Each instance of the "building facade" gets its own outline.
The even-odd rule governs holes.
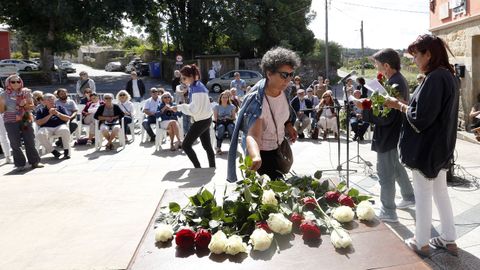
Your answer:
[[[8,31],[6,30],[0,29],[0,60],[10,58],[10,36]]]
[[[460,116],[464,126],[468,129],[470,121],[469,114],[472,107],[477,101],[477,96],[480,92],[480,0],[430,0],[430,30],[433,34],[438,36],[445,40],[454,55],[450,58],[451,63],[457,64],[465,66],[465,75],[461,80],[461,107]]]

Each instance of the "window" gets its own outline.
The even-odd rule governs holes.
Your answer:
[[[251,76],[251,72],[245,71],[240,71],[239,74],[240,72],[240,77],[243,79],[249,79],[253,76]]]

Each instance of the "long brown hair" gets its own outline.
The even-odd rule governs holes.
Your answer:
[[[449,62],[449,58],[447,52],[447,50],[451,52],[447,44],[440,38],[433,35],[425,34],[419,36],[413,43],[408,46],[408,52],[413,55],[419,52],[424,54],[428,51],[430,52],[431,56],[426,68],[427,69],[426,74],[440,67],[446,68],[453,74],[455,74],[454,68]]]

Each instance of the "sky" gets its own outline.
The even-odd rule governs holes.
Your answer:
[[[429,33],[429,0],[328,0],[330,6],[328,11],[329,25],[328,36],[329,34],[329,41],[334,41],[346,48],[361,48],[360,28],[361,22],[363,19],[364,31],[364,46],[370,48],[376,49],[385,48],[404,49],[421,34]],[[311,10],[317,13],[316,17],[308,27],[314,32],[316,38],[325,40],[325,0],[312,0]],[[405,10],[410,12],[403,12],[399,10]]]

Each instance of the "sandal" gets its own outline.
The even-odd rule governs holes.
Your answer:
[[[419,249],[415,238],[409,238],[405,240],[405,243],[409,249],[410,249],[422,257],[428,257],[430,254],[429,246],[427,245],[424,246],[420,248]]]
[[[439,236],[438,237],[434,237],[430,239],[429,244],[429,246],[435,249],[444,249],[450,254],[454,256],[458,256],[458,247],[455,241],[449,241],[445,240]]]
[[[172,143],[170,149],[171,151],[175,151],[176,149],[175,145]]]

